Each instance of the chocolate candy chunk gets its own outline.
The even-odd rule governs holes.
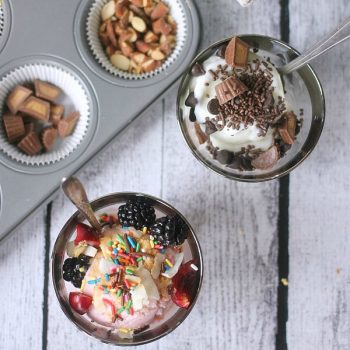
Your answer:
[[[279,153],[277,147],[274,145],[269,149],[261,154],[251,162],[254,168],[264,170],[271,168],[276,164],[279,158]]]
[[[34,81],[35,91],[35,95],[39,98],[40,98],[53,102],[58,99],[61,94],[61,89],[56,86],[40,80],[36,80]]]
[[[200,63],[197,62],[192,66],[191,71],[191,75],[195,77],[201,76],[205,74],[206,72]]]
[[[202,131],[201,126],[197,123],[194,124],[196,134],[198,139],[199,143],[202,144],[206,142],[207,138],[206,134]]]
[[[297,123],[297,119],[296,115],[292,112],[287,112],[282,115],[282,120],[281,124],[278,128],[278,131],[284,143],[288,144],[290,145],[294,143],[296,129]]]
[[[57,138],[58,132],[56,131],[58,130],[53,127],[47,127],[42,131],[41,140],[42,138],[42,143],[47,151],[52,149]]]
[[[216,52],[216,56],[217,56],[224,59],[225,58],[225,54],[227,46],[226,45],[222,45]]]
[[[218,115],[219,113],[219,109],[220,105],[218,99],[216,98],[212,99],[208,102],[207,108],[209,112],[210,113],[214,115]]]
[[[226,166],[230,168],[232,169],[239,170],[243,169],[242,168],[242,166],[241,157],[234,157],[234,159],[231,163]]]
[[[192,122],[195,122],[196,121],[196,117],[193,106],[190,110],[189,116],[189,120]]]
[[[3,118],[3,122],[7,137],[8,137],[8,141],[11,143],[19,139],[23,136],[25,135],[25,130],[23,121],[22,117],[13,115],[5,115]]]
[[[29,133],[29,134],[25,136],[17,146],[21,150],[28,155],[32,156],[37,154],[41,151],[42,147],[42,146],[38,137],[36,133],[32,132]]]
[[[231,76],[221,83],[215,86],[215,90],[220,106],[240,95],[249,89],[235,76]]]
[[[52,106],[51,104],[50,115],[50,121],[51,121],[53,125],[57,125],[60,120],[62,117],[64,113],[64,106],[62,105],[57,105],[53,104]]]
[[[251,159],[247,158],[248,157],[241,156],[240,158],[241,164],[241,168],[239,169],[247,171],[252,171],[253,169],[252,163]]]
[[[33,96],[31,96],[26,100],[25,100],[19,109],[21,112],[34,118],[43,121],[49,121],[50,106],[49,102],[40,99]]]
[[[221,150],[217,152],[216,158],[220,163],[225,165],[231,163],[234,157],[233,153],[226,150]]]
[[[211,121],[207,120],[205,124],[206,125],[205,129],[205,133],[208,135],[210,135],[215,132],[217,131],[216,126]]]
[[[9,95],[6,100],[7,105],[12,114],[16,114],[18,111],[23,102],[31,95],[32,95],[32,91],[20,85],[17,85],[12,91]]]
[[[190,92],[190,93],[187,98],[185,102],[185,105],[188,107],[195,107],[198,102],[199,101],[195,98],[194,93],[195,92]]]
[[[237,37],[233,37],[235,38],[232,38],[227,47],[225,53],[225,59],[228,65],[238,68],[247,68],[249,49],[249,45]]]
[[[58,129],[59,136],[63,138],[69,136],[73,131],[77,123],[80,116],[80,113],[78,112],[72,112],[64,119],[60,120],[57,127]]]

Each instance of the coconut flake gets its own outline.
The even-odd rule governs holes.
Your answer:
[[[149,301],[147,293],[145,288],[142,284],[138,284],[132,291],[131,289],[131,294],[133,305],[134,311],[137,311],[142,309],[143,307],[148,305],[149,303]]]
[[[84,252],[85,255],[93,258],[94,257],[96,256],[98,250],[94,247],[90,246],[88,246]]]
[[[142,282],[141,282],[143,285],[146,291],[148,298],[156,300],[159,300],[160,298],[159,292],[157,287],[149,271],[143,267],[139,267],[135,272],[135,274],[141,278]]]
[[[174,266],[165,272],[161,275],[164,276],[168,278],[170,278],[174,277],[177,273],[180,267],[184,257],[184,253],[182,251],[181,253],[175,254],[174,257],[175,263],[172,265]]]

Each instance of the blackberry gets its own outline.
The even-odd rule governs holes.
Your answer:
[[[132,226],[139,230],[145,227],[150,227],[155,221],[156,216],[155,213],[155,209],[151,206],[147,200],[139,198],[135,200],[129,200],[123,205],[119,207],[118,214],[119,221],[122,226],[128,226],[126,227]]]
[[[88,269],[90,264],[90,259],[89,257],[82,254],[80,254],[78,258],[75,257],[66,259],[63,265],[63,277],[65,281],[72,282],[72,283],[76,288],[80,288],[83,280]],[[82,269],[85,271],[80,271],[80,269]]]
[[[173,246],[182,244],[187,237],[187,232],[186,225],[180,217],[171,217],[168,216],[157,219],[150,229],[150,233],[158,243],[164,246]]]

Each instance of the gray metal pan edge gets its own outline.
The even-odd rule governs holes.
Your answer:
[[[200,29],[198,14],[192,1],[183,1],[188,27],[188,35],[185,46],[177,60],[164,72],[152,78],[139,82],[106,77],[88,55],[89,54],[83,33],[86,14],[93,1],[81,0],[15,0],[11,1],[5,0],[6,14],[11,14],[11,19],[7,18],[11,26],[7,40],[0,54],[0,78],[19,65],[32,62],[51,62],[71,70],[85,86],[90,96],[90,102],[92,111],[91,122],[88,133],[82,144],[68,157],[54,164],[38,167],[25,166],[7,158],[4,154],[0,154],[0,241],[2,240],[39,208],[53,198],[59,187],[61,178],[76,173],[109,144],[121,132],[164,93],[179,78],[193,58],[199,45]],[[124,102],[133,100],[133,103],[128,104]]]

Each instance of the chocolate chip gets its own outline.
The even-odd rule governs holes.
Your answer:
[[[242,164],[241,166],[241,161],[240,157],[235,157],[233,161],[229,164],[226,166],[232,169],[239,170],[241,170]]]
[[[241,157],[241,168],[242,166],[243,170],[248,171],[252,171],[253,169],[251,162],[251,160],[246,157]]]
[[[200,63],[196,62],[192,67],[191,71],[191,75],[195,77],[201,76],[205,74],[206,72]]]
[[[220,47],[216,52],[216,56],[217,56],[224,59],[225,57],[226,45],[224,45]]]
[[[214,124],[214,123],[210,122],[212,121],[207,120],[205,124],[206,124],[205,131],[205,133],[208,135],[210,135],[218,130],[216,128]]]
[[[220,105],[218,99],[216,98],[212,98],[208,103],[207,108],[209,112],[210,113],[214,115],[218,115],[219,113],[219,109]]]
[[[231,163],[233,159],[233,153],[226,150],[221,150],[217,152],[216,159],[222,164],[226,164],[224,165]]]
[[[185,105],[188,107],[195,107],[198,102],[199,101],[195,98],[194,93],[195,92],[190,92],[190,94],[188,96],[185,101]]]
[[[196,121],[196,117],[193,106],[190,110],[189,116],[189,120],[192,122],[195,122]]]

